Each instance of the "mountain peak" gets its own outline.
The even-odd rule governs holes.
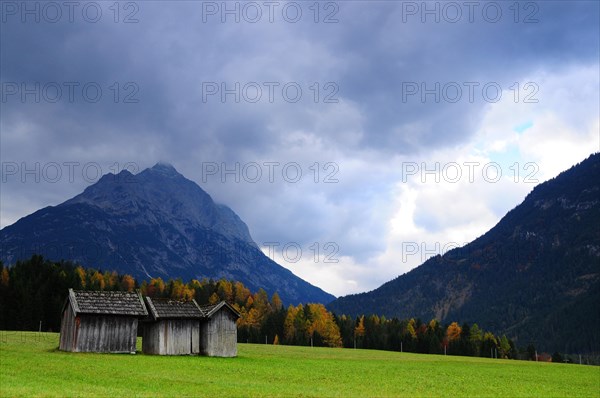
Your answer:
[[[22,256],[27,253],[37,253],[56,261],[66,259],[106,270],[114,270],[143,279],[158,277],[165,279],[178,277],[184,280],[208,278],[217,279],[223,278],[240,281],[253,290],[264,288],[270,295],[277,291],[283,300],[292,304],[309,301],[327,303],[335,297],[299,278],[264,255],[252,238],[247,226],[233,210],[224,205],[217,205],[201,187],[181,174],[169,163],[160,162],[134,175],[125,170],[118,174],[106,174],[97,183],[87,187],[84,192],[54,207],[48,207],[24,218],[0,231],[0,260],[8,264],[27,258]]]
[[[181,174],[177,171],[173,165],[167,162],[158,161],[153,167],[152,167],[146,170],[148,170],[160,173],[164,175],[171,176],[180,176]]]

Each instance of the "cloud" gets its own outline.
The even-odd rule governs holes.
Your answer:
[[[240,18],[205,8],[221,2],[132,2],[137,8],[121,8],[117,20],[109,3],[98,3],[103,13],[99,22],[89,23],[77,9],[73,23],[64,18],[56,23],[29,19],[23,24],[20,15],[3,14],[0,66],[3,96],[8,88],[41,85],[38,102],[33,94],[16,93],[3,100],[0,134],[3,175],[0,212],[0,226],[5,226],[41,207],[60,203],[92,184],[95,164],[105,173],[127,168],[139,171],[162,159],[175,165],[180,172],[199,184],[217,200],[230,206],[247,222],[256,242],[298,243],[307,254],[315,243],[320,247],[332,242],[338,246],[339,263],[297,261],[288,267],[308,280],[337,294],[369,290],[420,263],[419,254],[402,261],[402,242],[420,242],[431,248],[437,243],[472,240],[489,228],[533,188],[522,180],[531,170],[541,182],[598,150],[598,4],[578,2],[519,3],[519,15],[507,3],[493,2],[503,11],[498,21],[490,23],[493,4],[479,2],[471,17],[464,5],[456,23],[447,3],[435,2],[439,14],[425,14],[420,1],[416,13],[407,8],[413,2],[319,2],[319,14],[302,2],[302,18],[293,24],[283,10],[293,11],[288,3],[278,3],[271,22],[266,8],[255,24],[249,6],[239,2]],[[405,164],[442,168],[453,161],[467,171],[463,162],[499,163],[504,176],[496,183],[487,182],[478,170],[475,182],[437,183],[406,175]],[[43,168],[53,162],[61,165],[63,177],[52,183]],[[93,103],[82,87],[93,82],[103,90],[101,99]],[[482,88],[501,88],[502,99],[490,102]],[[48,100],[55,82],[64,90],[61,100]],[[538,104],[522,102],[537,87]],[[42,178],[38,182],[21,172],[29,167]],[[65,162],[78,162],[72,180]],[[77,82],[72,102],[65,84]],[[258,165],[262,174],[256,181],[250,173]],[[208,175],[206,167],[216,165],[219,172]],[[296,182],[293,173],[299,167],[303,177]],[[519,162],[517,179],[510,167]],[[15,175],[6,172],[16,164],[19,169]],[[138,23],[123,23],[126,18],[138,19]],[[538,169],[525,168],[534,162]]]

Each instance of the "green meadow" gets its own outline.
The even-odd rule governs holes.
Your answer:
[[[0,395],[4,397],[23,396],[203,396],[214,397],[281,396],[304,397],[374,397],[423,396],[518,397],[522,396],[541,397],[600,397],[600,367],[479,358],[424,355],[382,351],[240,344],[238,358],[178,357],[151,356],[140,354],[103,354],[69,353],[58,351],[58,333],[0,332]],[[142,347],[138,339],[138,351]]]

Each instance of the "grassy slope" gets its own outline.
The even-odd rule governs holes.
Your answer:
[[[175,357],[147,356],[143,355],[77,354],[57,351],[58,334],[17,332],[0,332],[0,396],[79,396],[83,395],[110,396],[335,396],[343,397],[388,396],[559,396],[600,397],[600,368],[587,366],[412,354],[366,350],[336,349],[239,344],[239,358]]]

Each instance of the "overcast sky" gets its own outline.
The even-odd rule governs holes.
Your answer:
[[[163,160],[197,183],[217,201],[230,206],[247,223],[256,242],[279,263],[310,282],[336,295],[368,291],[422,263],[426,258],[478,238],[521,201],[534,186],[600,150],[599,103],[599,3],[595,1],[484,2],[302,1],[261,2],[142,1],[112,2],[2,2],[0,46],[2,183],[0,194],[0,228],[40,208],[62,203],[99,179],[100,174],[128,169],[134,173]]]

